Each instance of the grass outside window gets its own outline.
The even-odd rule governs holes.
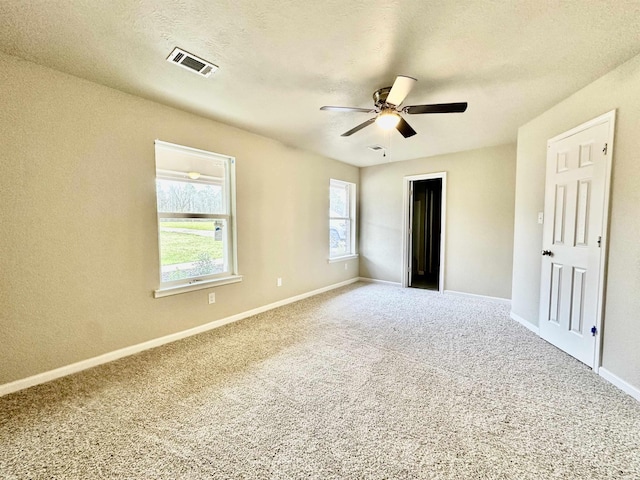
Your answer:
[[[198,261],[202,253],[207,253],[210,257],[215,259],[222,258],[223,254],[223,248],[222,241],[218,241],[214,240],[210,237],[204,237],[186,233],[172,232],[161,231],[160,236],[161,258],[162,265],[172,265]],[[198,228],[195,230],[213,230],[213,228]],[[187,227],[171,227],[174,228],[189,228]],[[162,227],[166,226],[163,222]]]

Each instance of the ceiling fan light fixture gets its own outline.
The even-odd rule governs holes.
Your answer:
[[[390,111],[383,111],[376,117],[375,123],[383,129],[385,130],[389,130],[397,126],[401,118],[396,112]]]

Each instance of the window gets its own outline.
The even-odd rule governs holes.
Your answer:
[[[352,183],[331,179],[330,182],[330,197],[329,230],[330,259],[340,259],[344,257],[356,255],[355,242],[356,233],[355,224],[355,197],[356,185]]]
[[[160,287],[154,294],[158,297],[242,280],[237,274],[235,220],[235,181],[234,172],[235,162],[233,158],[187,147],[157,141],[155,142],[156,164],[156,184],[160,266]]]

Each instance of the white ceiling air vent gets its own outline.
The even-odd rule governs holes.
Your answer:
[[[167,59],[167,61],[171,62],[205,77],[208,77],[219,68],[216,65],[201,58],[195,56],[181,49],[176,47],[171,53]]]
[[[381,146],[376,144],[377,145],[373,145],[366,147],[369,148],[371,150],[375,151],[384,150],[384,147]]]

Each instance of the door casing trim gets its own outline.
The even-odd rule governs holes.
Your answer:
[[[411,269],[409,254],[410,250],[408,244],[411,237],[409,230],[411,226],[409,222],[410,194],[410,188],[413,182],[423,180],[442,179],[441,204],[440,255],[439,284],[438,292],[443,293],[445,289],[445,267],[446,223],[446,210],[447,172],[436,172],[434,173],[429,173],[413,175],[403,177],[403,216],[402,239],[402,271],[401,276],[402,282],[402,287],[408,287],[408,278],[410,267]]]

